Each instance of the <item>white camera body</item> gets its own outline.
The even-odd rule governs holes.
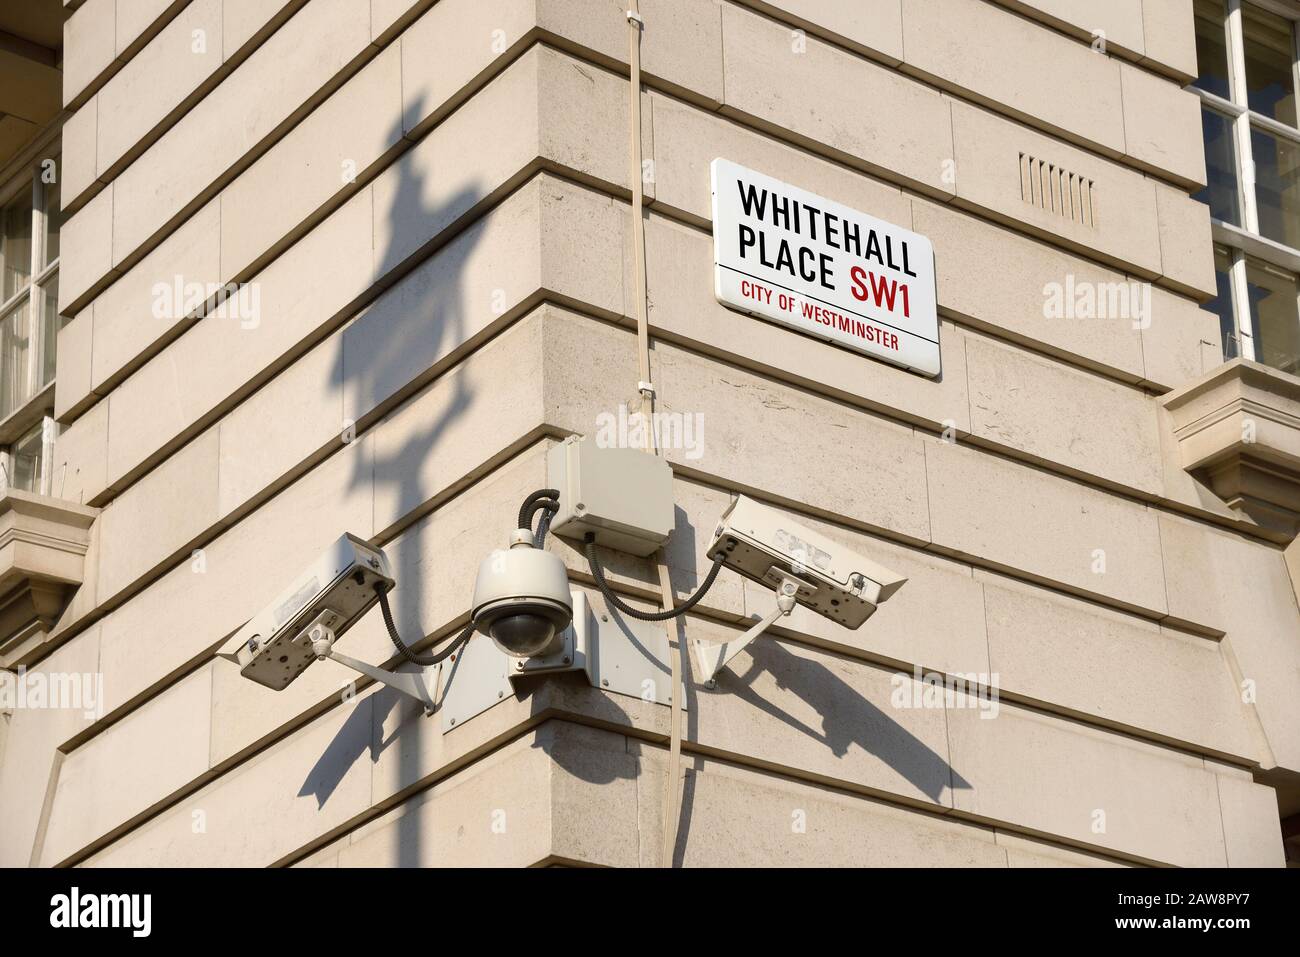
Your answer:
[[[572,598],[565,565],[556,554],[532,547],[531,534],[521,529],[509,549],[493,551],[481,562],[475,585],[471,615],[477,630],[486,634],[508,655],[519,658],[544,656],[563,644],[563,634],[572,619]]]
[[[721,557],[726,565],[741,575],[778,590],[784,577],[797,580],[796,602],[849,629],[859,628],[876,609],[906,583],[907,579],[833,541],[792,521],[787,515],[740,495],[720,518],[708,554],[711,559]]]
[[[338,638],[378,601],[378,586],[388,589],[394,584],[389,563],[383,551],[346,532],[267,606],[234,635],[218,654],[237,663],[243,676],[274,690],[283,690],[318,657],[312,647],[308,626],[322,619]]]

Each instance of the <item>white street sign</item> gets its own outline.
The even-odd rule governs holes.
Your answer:
[[[712,162],[715,294],[722,304],[787,326],[929,376],[937,376],[941,371],[932,243],[926,237],[720,158]]]

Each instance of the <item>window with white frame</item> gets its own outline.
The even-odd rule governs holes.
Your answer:
[[[62,323],[57,310],[58,288],[60,209],[59,164],[57,157],[42,157],[0,186],[0,492],[7,486],[50,495],[49,463],[57,426],[52,417],[57,334]]]
[[[1239,355],[1300,376],[1300,117],[1297,112],[1300,66],[1297,61],[1297,22],[1300,18],[1300,3],[1290,0],[1194,0],[1199,75],[1193,87],[1201,99],[1208,186],[1196,197],[1209,204],[1213,226],[1218,295],[1207,307],[1219,315],[1226,359]]]

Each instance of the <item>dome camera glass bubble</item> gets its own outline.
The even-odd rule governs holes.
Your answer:
[[[522,657],[530,657],[539,653],[550,643],[556,632],[555,624],[544,616],[528,613],[501,616],[489,626],[489,634],[500,646],[510,654]]]

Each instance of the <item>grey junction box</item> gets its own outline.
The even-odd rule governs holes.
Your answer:
[[[649,556],[667,540],[675,524],[671,468],[663,458],[636,449],[600,447],[594,438],[571,436],[548,453],[548,483],[560,491],[559,508],[550,528],[557,534],[581,541],[588,532],[594,532],[600,545],[638,556]]]

